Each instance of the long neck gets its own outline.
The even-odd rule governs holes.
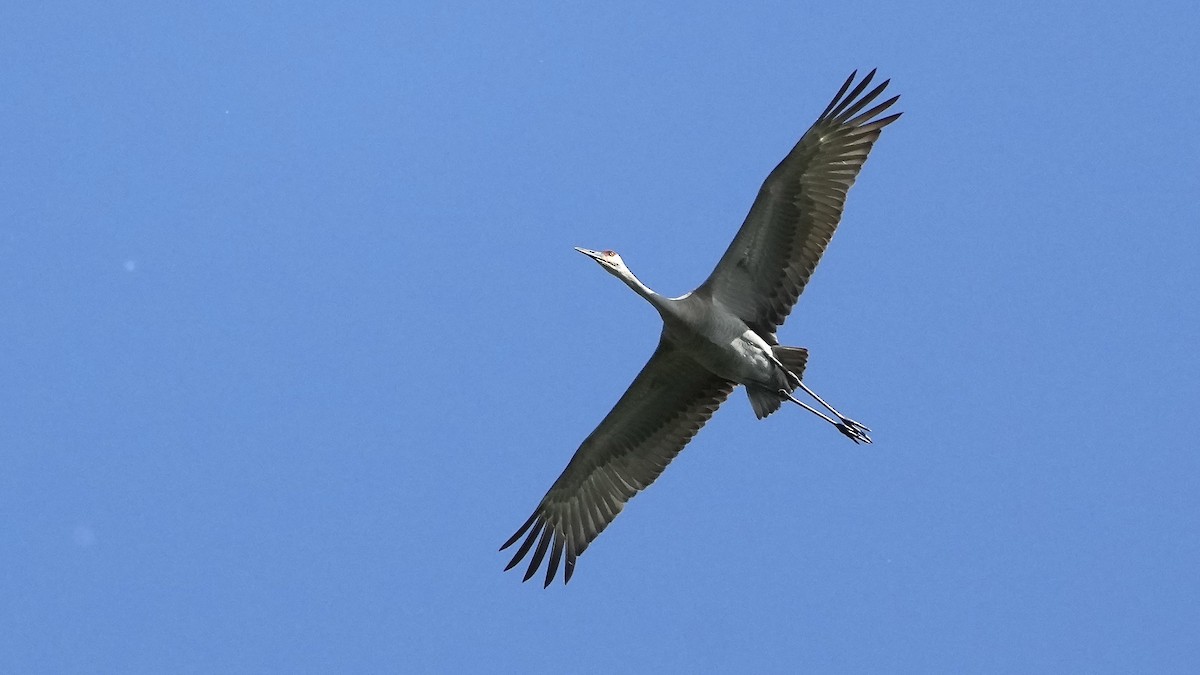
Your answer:
[[[669,299],[653,291],[637,278],[632,272],[626,268],[616,275],[628,286],[658,309],[661,313],[667,309]]]

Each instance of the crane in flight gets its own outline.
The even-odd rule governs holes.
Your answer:
[[[841,218],[846,196],[883,128],[900,118],[900,112],[880,118],[898,99],[897,95],[867,109],[886,90],[888,80],[866,91],[875,74],[874,69],[855,84],[858,72],[852,73],[810,129],[765,180],[742,226],[711,274],[696,290],[677,298],[662,297],[637,279],[616,252],[576,248],[647,300],[660,313],[664,326],[657,349],[609,414],[585,440],[526,522],[499,550],[506,549],[525,537],[505,570],[511,569],[533,551],[524,580],[532,578],[549,552],[544,585],[549,587],[565,557],[564,584],[571,579],[577,559],[636,493],[649,486],[698,431],[737,385],[744,385],[756,418],[763,419],[790,401],[823,418],[855,443],[870,443],[869,429],[835,410],[801,381],[808,356],[805,348],[781,346],[775,336],[806,285]],[[810,395],[828,414],[792,396],[797,388]]]

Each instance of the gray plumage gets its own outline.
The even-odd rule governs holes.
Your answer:
[[[544,584],[549,585],[564,562],[564,583],[571,579],[577,559],[634,495],[652,483],[698,431],[737,385],[744,385],[756,416],[761,420],[789,400],[824,418],[854,442],[870,443],[866,427],[840,414],[801,382],[808,355],[804,348],[779,346],[775,332],[791,312],[837,227],[848,191],[883,128],[900,117],[900,113],[879,117],[900,98],[895,96],[867,109],[888,86],[887,80],[864,94],[874,76],[874,69],[856,84],[854,72],[808,131],[766,179],[742,227],[708,279],[693,292],[674,299],[654,293],[632,274],[616,252],[579,249],[646,299],[659,311],[665,325],[656,351],[609,414],[585,440],[525,524],[501,547],[501,551],[525,537],[506,569],[514,567],[532,552],[524,580],[531,578],[549,554]],[[837,420],[791,396],[800,387],[833,415]]]

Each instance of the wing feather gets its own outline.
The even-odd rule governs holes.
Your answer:
[[[628,500],[651,484],[713,414],[736,385],[710,373],[663,338],[656,351],[619,401],[591,435],[585,440],[525,524],[501,547],[502,551],[525,537],[506,569],[514,567],[533,551],[524,580],[531,579],[549,551],[545,585],[551,584],[565,555],[564,584],[574,572],[575,560],[614,519]]]
[[[878,118],[900,98],[895,96],[862,112],[884,92],[890,81],[885,81],[864,94],[875,74],[874,69],[854,86],[857,72],[851,74],[811,128],[765,180],[741,229],[700,290],[729,308],[762,335],[772,335],[790,313],[816,267],[841,218],[847,194],[882,129],[900,117],[900,113]]]

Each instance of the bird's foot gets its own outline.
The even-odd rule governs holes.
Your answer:
[[[872,439],[866,434],[871,430],[860,423],[848,418],[842,417],[840,422],[835,423],[836,428],[843,434],[858,444],[872,444]]]

